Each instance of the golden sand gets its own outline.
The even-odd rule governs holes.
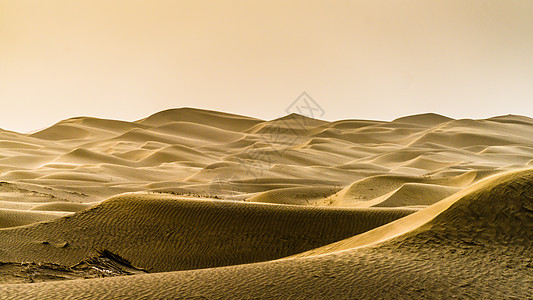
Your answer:
[[[413,298],[458,297],[483,298],[533,298],[531,270],[533,243],[533,119],[519,116],[504,116],[481,120],[456,120],[434,114],[410,116],[389,122],[362,120],[321,121],[294,114],[270,121],[212,111],[184,108],[161,112],[135,122],[129,122],[82,117],[65,120],[30,135],[0,130],[0,263],[0,298],[149,298]]]

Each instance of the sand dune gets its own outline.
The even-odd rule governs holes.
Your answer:
[[[407,233],[416,232],[426,229],[429,224],[439,223],[439,226],[450,227],[449,221],[455,221],[455,228],[446,234],[453,235],[463,232],[471,237],[483,237],[482,231],[495,227],[508,231],[507,224],[491,223],[500,218],[506,219],[516,217],[518,221],[509,221],[509,225],[518,222],[520,227],[519,232],[533,228],[533,216],[530,210],[533,175],[533,170],[515,171],[488,178],[469,187],[427,208],[409,216],[357,236],[297,255],[301,257],[330,253],[369,245],[389,240]],[[530,244],[532,239],[520,242],[519,247]],[[477,230],[471,231],[471,225],[482,223]],[[470,216],[462,218],[455,215],[462,215],[465,211],[470,212]],[[500,237],[494,236],[486,236],[488,242]],[[509,215],[508,209],[513,209],[516,216]],[[479,210],[473,210],[470,206],[480,206]],[[530,232],[525,234],[521,239],[526,239]],[[472,203],[477,197],[482,199]],[[440,214],[449,216],[448,220]],[[448,210],[452,205],[453,209]],[[520,189],[515,188],[520,185]]]
[[[329,200],[329,196],[333,195],[338,190],[331,187],[312,187],[308,188],[302,187],[296,187],[294,188],[290,188],[274,189],[246,199],[247,202],[270,203],[296,205],[330,205]]]
[[[293,258],[261,263],[200,270],[139,275],[91,280],[63,282],[51,282],[32,285],[5,285],[0,287],[1,293],[5,296],[23,295],[27,297],[76,296],[96,296],[117,299],[124,297],[163,298],[171,297],[242,298],[311,297],[367,298],[392,297],[426,297],[437,291],[439,296],[507,298],[526,298],[531,296],[531,287],[528,282],[531,247],[533,241],[531,200],[533,196],[533,171],[529,170],[503,174],[486,180],[427,209],[350,239],[358,239],[358,243],[339,242],[347,247],[331,248],[319,256],[316,251]],[[417,219],[416,226],[406,223],[406,219]],[[379,235],[386,231],[382,237],[367,238],[363,242],[364,236]],[[391,226],[402,221],[406,226]],[[383,242],[369,246],[377,239]]]
[[[423,114],[399,118],[391,122],[367,120],[322,121],[295,114],[267,121],[209,110],[185,108],[163,111],[133,122],[81,117],[64,120],[30,135],[0,129],[0,261],[6,269],[0,272],[0,282],[22,282],[13,275],[22,268],[21,262],[33,263],[28,270],[61,276],[41,276],[39,280],[122,275],[146,271],[161,273],[25,285],[0,285],[0,298],[83,296],[157,298],[189,297],[286,298],[332,297],[343,298],[421,298],[441,295],[481,298],[514,296],[521,298],[533,297],[527,277],[531,248],[531,188],[533,180],[530,169],[533,165],[533,118],[512,115],[500,116],[482,120],[463,119],[458,120],[435,114]],[[94,267],[105,271],[88,274]],[[105,261],[106,267],[93,261]]]
[[[59,212],[50,212],[32,211],[22,210],[4,209],[0,209],[0,228],[15,227],[34,223],[42,221],[50,220],[58,218],[64,216],[69,213]]]
[[[34,205],[30,210],[44,211],[57,212],[75,212],[84,210],[94,205],[94,204],[89,203],[85,204],[80,203],[62,202],[49,202],[49,203]]]
[[[405,175],[443,174],[452,168],[465,172],[483,169],[498,170],[514,169],[531,162],[531,155],[529,138],[533,132],[528,118],[515,116],[493,118],[486,120],[455,120],[430,114],[398,119],[390,123],[386,122],[351,120],[332,122],[319,121],[295,115],[270,121],[265,121],[223,113],[191,109],[179,109],[162,112],[136,122],[115,121],[84,117],[70,119],[28,136],[8,132],[4,142],[8,144],[0,150],[0,164],[7,166],[0,178],[13,181],[30,180],[34,183],[64,188],[68,186],[68,178],[64,178],[67,182],[43,180],[56,177],[54,169],[73,166],[83,172],[90,168],[92,173],[104,174],[116,167],[115,176],[100,178],[110,184],[128,184],[132,177],[137,178],[139,190],[151,183],[168,181],[168,174],[179,173],[175,180],[191,181],[191,194],[209,189],[212,179],[222,176],[211,167],[217,162],[235,162],[239,164],[224,171],[237,173],[240,180],[267,176],[284,178],[299,177],[317,181],[322,179],[321,173],[310,172],[309,166],[328,166],[328,177],[333,178],[336,186],[345,186],[359,179],[378,174]],[[70,189],[74,192],[91,192],[92,188],[79,183]],[[133,176],[124,175],[123,168],[137,168]],[[285,165],[305,172],[292,171],[288,173],[279,165]],[[347,176],[346,170],[353,170],[353,176]],[[244,189],[238,193],[257,192]],[[184,169],[188,172],[188,176],[181,175]],[[34,153],[23,152],[28,150],[38,151]],[[209,173],[217,173],[212,176],[205,176]]]
[[[453,119],[448,117],[432,113],[426,113],[428,114],[423,114],[417,115],[398,118],[393,121],[394,122],[413,124],[425,126],[434,126],[447,122],[453,121]]]
[[[387,194],[359,204],[356,207],[392,207],[423,206],[431,205],[453,194],[462,189],[454,187],[422,183],[405,183],[399,188]]]
[[[151,271],[165,271],[214,267],[275,259],[308,250],[366,231],[407,215],[412,212],[398,209],[368,209],[364,210],[303,207],[227,202],[199,199],[186,199],[168,195],[146,194],[125,194],[105,201],[94,207],[69,217],[28,227],[2,231],[4,251],[0,254],[0,261],[18,262],[29,261],[40,263],[52,263],[70,266],[96,256],[99,251],[107,250],[127,260],[137,267]],[[66,245],[62,247],[49,246],[55,244]]]
[[[245,136],[244,134],[236,131],[231,131],[205,125],[187,122],[173,122],[152,128],[153,131],[177,135],[187,138],[189,138],[200,141],[209,141],[213,143],[219,143],[235,141]]]
[[[226,113],[190,108],[182,108],[178,109],[172,109],[159,112],[136,122],[145,125],[157,126],[158,125],[167,124],[171,122],[188,122],[201,124],[226,130],[237,131],[243,131],[261,122],[261,120],[249,117],[242,116]]]
[[[414,176],[408,175],[379,175],[367,177],[357,181],[332,196],[333,201],[332,203],[338,206],[351,206],[360,204],[386,195],[396,191],[408,183],[430,184],[425,186],[434,190],[436,185],[446,186],[452,188],[459,188],[468,186],[476,177],[476,173],[463,173],[463,174],[451,177]],[[423,200],[427,202],[432,200]]]

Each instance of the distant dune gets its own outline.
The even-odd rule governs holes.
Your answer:
[[[26,134],[0,130],[0,263],[0,298],[148,298],[440,298],[532,298],[531,259],[533,247],[533,118],[511,115],[479,120],[457,120],[432,113],[403,117],[390,122],[366,120],[322,121],[295,114],[268,121],[225,113],[189,108],[165,110],[134,122],[81,117],[64,120],[36,133]]]

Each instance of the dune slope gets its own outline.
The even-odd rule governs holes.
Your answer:
[[[532,296],[531,275],[531,250],[533,246],[533,208],[533,170],[526,170],[501,175],[495,178],[490,178],[458,198],[454,197],[452,203],[442,211],[437,211],[431,219],[417,228],[386,242],[372,246],[355,248],[323,255],[312,255],[300,258],[281,259],[276,261],[208,269],[79,281],[42,283],[37,285],[5,285],[0,287],[3,296],[43,297],[74,295],[80,297],[103,296],[116,299],[123,297],[158,298],[177,297],[195,297],[216,298],[235,297],[242,298],[317,297],[355,298],[370,297],[443,297],[498,298],[527,298]]]
[[[0,283],[14,283],[118,275],[114,278],[43,283],[32,285],[0,285],[0,298],[126,297],[149,298],[432,298],[436,295],[478,298],[531,298],[532,217],[531,192],[533,157],[533,118],[509,115],[477,120],[451,118],[430,113],[399,118],[393,121],[355,120],[324,121],[293,113],[270,121],[190,107],[163,111],[133,122],[83,117],[69,118],[30,135],[0,129],[0,228]],[[156,273],[125,276],[121,275],[144,273],[141,269]]]
[[[347,209],[285,206],[197,199],[186,199],[170,195],[142,194],[121,195],[107,200],[92,208],[70,216],[43,223],[10,229],[0,230],[0,237],[3,241],[0,247],[0,262],[19,262],[52,263],[69,266],[98,255],[102,251],[107,250],[129,261],[133,266],[155,272],[213,267],[269,260],[283,257],[325,245],[374,228],[410,214],[413,211],[398,209]]]

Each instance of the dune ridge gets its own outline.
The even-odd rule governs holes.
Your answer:
[[[341,251],[337,248],[332,252],[260,263],[197,270],[139,275],[91,280],[79,280],[67,282],[50,282],[33,285],[0,285],[0,293],[6,296],[23,295],[29,297],[63,295],[104,296],[113,299],[124,297],[158,298],[177,297],[206,297],[211,298],[246,297],[274,298],[283,296],[302,297],[319,297],[324,296],[344,298],[397,296],[404,297],[416,297],[427,296],[428,289],[442,296],[487,297],[530,297],[532,290],[526,278],[530,275],[528,264],[530,251],[533,244],[533,210],[531,206],[533,195],[533,169],[502,174],[486,179],[458,195],[454,195],[426,209],[395,222],[425,214],[425,220],[415,228],[379,244],[362,248],[351,245]],[[526,285],[511,285],[521,281]]]
[[[122,192],[150,191],[152,186],[158,182],[156,191],[180,192],[224,197],[239,194],[241,198],[248,198],[250,194],[273,190],[266,184],[264,190],[243,188],[223,192],[219,195],[209,195],[213,182],[221,178],[228,181],[254,180],[257,187],[270,178],[290,179],[298,177],[308,180],[305,184],[280,184],[277,188],[333,186],[345,187],[358,180],[375,175],[444,177],[447,171],[454,170],[459,174],[483,170],[506,171],[525,166],[532,161],[531,138],[533,134],[533,120],[520,116],[503,116],[480,120],[457,120],[434,114],[426,114],[404,117],[391,122],[362,120],[322,121],[295,114],[269,121],[219,112],[189,108],[167,110],[134,122],[101,119],[90,117],[77,117],[62,121],[46,129],[30,134],[21,134],[5,130],[0,133],[0,180],[30,183],[89,195],[92,201],[101,200]],[[167,179],[180,183],[179,189]],[[326,171],[328,184],[322,183]],[[132,184],[132,173],[137,180]],[[67,169],[75,173],[63,173]],[[104,188],[110,193],[101,193]]]
[[[98,205],[70,216],[43,223],[0,231],[3,241],[0,261],[13,262],[31,261],[37,263],[52,263],[70,266],[95,256],[101,251],[107,250],[129,261],[133,266],[155,272],[214,267],[275,259],[308,250],[366,231],[407,215],[413,211],[398,209],[348,209],[288,206],[216,201],[203,199],[188,199],[170,195],[137,193],[120,195],[107,200]],[[65,247],[52,247],[55,243]]]
[[[163,111],[133,122],[84,117],[70,118],[28,135],[0,129],[0,263],[0,282],[21,283],[15,274],[43,273],[38,279],[52,281],[28,285],[0,284],[0,298],[125,297],[150,298],[281,298],[288,297],[385,298],[425,298],[437,295],[480,298],[533,297],[530,284],[532,213],[533,119],[524,116],[508,115],[479,120],[451,118],[431,113],[403,117],[392,121],[356,120],[324,121],[293,113],[270,121],[190,107]],[[74,278],[106,276],[108,270],[113,278],[78,280]],[[106,265],[101,273],[89,271]]]

